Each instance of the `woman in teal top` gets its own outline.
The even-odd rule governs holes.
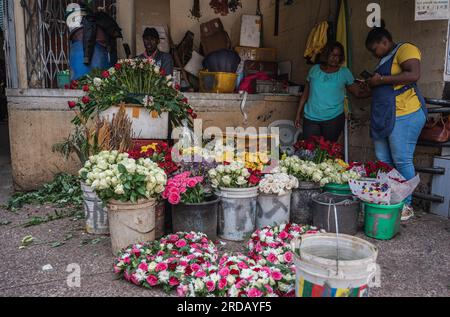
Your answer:
[[[312,67],[308,75],[304,92],[301,98],[296,120],[296,125],[299,129],[303,122],[303,135],[304,139],[308,139],[313,136],[322,136],[327,140],[333,142],[337,142],[344,129],[345,123],[345,113],[344,106],[346,93],[347,91],[359,98],[369,97],[369,92],[356,82],[354,77],[348,68],[341,65],[345,62],[345,55],[343,46],[337,42],[327,47],[325,52],[326,62]]]

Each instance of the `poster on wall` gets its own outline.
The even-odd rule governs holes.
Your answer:
[[[449,18],[449,10],[450,0],[416,0],[415,11],[415,21],[438,20],[445,20]]]

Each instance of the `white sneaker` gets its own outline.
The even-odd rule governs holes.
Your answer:
[[[414,217],[414,210],[412,206],[406,205],[405,205],[403,209],[402,214],[401,221],[407,221]]]

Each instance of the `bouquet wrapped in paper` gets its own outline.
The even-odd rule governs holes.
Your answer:
[[[388,173],[384,172],[379,172],[375,180],[350,180],[349,183],[353,194],[363,201],[368,203],[382,205],[394,205],[399,204],[404,201],[407,197],[411,195],[420,183],[420,177],[418,176],[408,181],[396,170],[393,170]]]

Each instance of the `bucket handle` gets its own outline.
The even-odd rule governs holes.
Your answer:
[[[339,243],[339,232],[338,217],[336,204],[334,204],[332,197],[330,200],[328,214],[328,228],[330,228],[330,221],[331,207],[333,204],[334,210],[335,219],[336,237],[336,249],[337,253],[336,262],[336,272],[338,276],[339,274],[339,269],[340,255],[339,248],[340,250]]]

